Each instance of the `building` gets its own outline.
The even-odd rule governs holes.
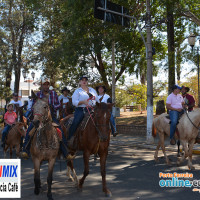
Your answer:
[[[33,80],[28,80],[30,79],[23,81],[25,82],[20,82],[19,91],[19,98],[22,102],[22,104],[26,103],[28,101],[28,97],[31,96],[31,91],[32,89],[35,93],[36,92],[39,90],[39,86],[36,81],[35,83]],[[6,101],[3,99],[1,99],[0,106],[2,108],[4,108],[6,104]],[[14,81],[12,81],[11,84],[11,89],[13,93],[14,91]]]

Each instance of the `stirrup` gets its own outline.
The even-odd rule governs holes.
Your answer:
[[[26,160],[30,159],[29,158],[29,156],[26,152],[22,152],[21,155],[22,158]]]
[[[66,157],[66,160],[73,160],[75,157],[75,155],[68,154]]]

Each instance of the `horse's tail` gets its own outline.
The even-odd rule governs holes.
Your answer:
[[[153,121],[152,128],[152,136],[155,137],[156,137],[156,129]]]

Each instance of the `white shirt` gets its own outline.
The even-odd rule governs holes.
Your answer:
[[[100,101],[103,103],[108,103],[107,100],[111,97],[107,94],[103,94],[105,95],[99,95],[98,97],[99,99],[103,96],[103,99]]]
[[[69,96],[65,97],[64,95],[60,95],[58,98],[59,102],[63,99],[63,104],[66,103],[70,102],[69,101],[70,96],[69,98]],[[65,105],[63,105],[63,108],[65,108]]]
[[[84,104],[79,105],[77,104],[81,101],[84,101],[89,99],[89,96],[86,91],[84,91],[81,87],[77,89],[76,89],[72,96],[72,102],[74,106],[79,107],[86,107],[86,105]],[[97,101],[98,103],[99,101],[99,100],[98,96],[96,92],[96,90],[93,90],[95,89],[89,87],[89,94],[90,92],[93,96],[93,99],[91,100],[89,100],[89,105],[91,106],[95,106]]]
[[[28,103],[27,110],[31,110],[33,104],[33,100],[28,99]]]
[[[15,104],[16,105],[20,107],[22,107],[23,106],[21,101],[19,100],[17,101],[11,100],[9,104],[14,104],[14,111],[16,112]]]

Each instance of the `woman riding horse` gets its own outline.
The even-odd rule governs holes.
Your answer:
[[[87,86],[88,84],[88,78],[87,76],[83,76],[78,80],[80,80],[79,83],[81,87],[75,90],[75,91],[72,96],[72,102],[74,106],[76,106],[75,112],[74,115],[74,119],[70,128],[69,129],[69,134],[67,139],[68,141],[70,140],[69,144],[73,143],[73,137],[79,124],[80,124],[84,117],[84,113],[85,113],[96,105],[96,102],[99,102],[98,96],[96,92],[93,88]]]

